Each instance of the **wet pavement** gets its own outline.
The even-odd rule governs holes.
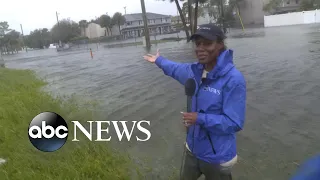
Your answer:
[[[232,31],[227,41],[227,46],[234,50],[234,61],[239,70],[243,72],[247,81],[247,117],[244,130],[238,136],[239,163],[234,167],[234,180],[287,180],[301,161],[319,152],[320,148],[320,111],[318,110],[320,97],[320,25],[309,26],[301,26],[248,29],[245,34],[238,30]],[[4,57],[7,68],[30,69],[35,70],[39,76],[50,82],[47,89],[56,94],[70,95],[74,93],[87,99],[92,99],[101,102],[101,109],[95,109],[100,118],[104,118],[108,120],[146,120],[151,121],[151,139],[144,143],[134,143],[122,146],[131,154],[152,168],[152,179],[167,179],[171,173],[179,171],[185,136],[185,131],[181,124],[180,111],[185,110],[185,98],[183,86],[171,78],[164,75],[155,65],[145,62],[142,57],[146,52],[142,46],[107,49],[93,43],[92,47],[94,56],[92,60],[87,48],[82,46],[78,49],[70,52],[57,52],[53,49],[32,51]],[[178,62],[191,62],[196,60],[191,45],[181,42],[160,43],[152,48],[153,53],[159,47],[161,55]]]

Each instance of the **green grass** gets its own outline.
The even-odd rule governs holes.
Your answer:
[[[61,179],[65,180],[72,179],[90,179],[94,180],[103,179],[108,179],[112,180],[121,179],[131,179],[132,174],[132,161],[129,156],[115,151],[105,142],[100,143],[84,141],[76,142],[72,142],[70,137],[65,145],[60,150],[50,153],[45,153],[35,149],[29,141],[27,131],[30,121],[38,114],[44,111],[52,111],[59,114],[68,121],[69,128],[71,125],[70,120],[92,120],[91,112],[85,109],[79,108],[75,99],[71,98],[65,101],[60,98],[55,99],[48,93],[41,91],[41,88],[47,84],[43,80],[37,79],[32,71],[0,68],[0,158],[4,158],[7,162],[0,166],[0,180],[13,179],[17,180],[22,179],[44,179],[48,180],[53,179]]]

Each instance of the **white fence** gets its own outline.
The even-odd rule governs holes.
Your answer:
[[[264,16],[264,26],[266,27],[279,26],[296,25],[305,24],[320,23],[320,10],[314,10],[312,11],[295,12],[291,13],[283,14],[276,15]]]

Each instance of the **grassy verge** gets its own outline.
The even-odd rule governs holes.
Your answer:
[[[103,179],[130,179],[132,168],[132,161],[127,155],[116,152],[104,142],[102,143],[81,141],[79,142],[71,142],[71,138],[68,138],[68,142],[58,151],[51,153],[47,153],[41,152],[34,148],[29,141],[27,133],[27,129],[32,118],[41,112],[46,111],[52,111],[58,113],[65,119],[69,121],[74,120],[92,120],[91,114],[88,110],[77,107],[77,103],[72,98],[65,102],[61,99],[55,99],[47,93],[40,90],[46,83],[36,78],[32,71],[24,70],[16,70],[0,68],[0,158],[4,158],[7,162],[0,166],[0,179],[13,179],[17,180],[22,179],[61,179],[65,180],[70,179],[90,179],[94,180]],[[72,124],[68,122],[69,128]]]

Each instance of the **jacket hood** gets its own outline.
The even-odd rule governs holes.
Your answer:
[[[215,79],[223,76],[228,72],[234,67],[233,60],[233,50],[229,49],[224,51],[218,56],[217,61],[217,63],[213,70],[211,70],[208,74],[208,78]],[[196,63],[197,69],[202,70],[204,69],[204,65],[199,63]]]

